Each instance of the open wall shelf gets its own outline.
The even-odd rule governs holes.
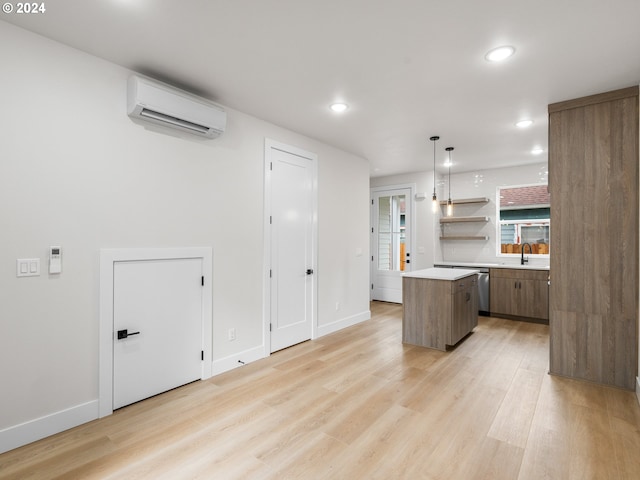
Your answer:
[[[452,236],[454,235],[448,236],[444,235],[439,237],[441,241],[442,240],[482,240],[486,241],[490,238],[487,236],[479,235],[481,236]]]
[[[486,216],[462,216],[460,217],[441,217],[439,221],[441,224],[454,223],[479,222],[483,222],[485,223],[489,221],[489,218]]]
[[[486,197],[480,197],[478,198],[472,198],[456,199],[452,199],[452,204],[485,204],[489,202],[489,199]],[[439,202],[441,206],[443,206],[447,205],[447,200],[443,200]]]
[[[486,235],[464,235],[464,227],[461,232],[460,229],[456,229],[458,234],[452,234],[450,235],[445,233],[445,225],[473,223],[485,223],[489,222],[489,217],[485,216],[442,216],[438,219],[441,226],[441,234],[439,238],[442,241],[463,241],[472,240],[487,241],[490,237]],[[452,204],[457,205],[486,205],[490,200],[486,197],[481,197],[477,198],[470,198],[452,199]],[[446,206],[448,201],[440,201],[440,206]]]

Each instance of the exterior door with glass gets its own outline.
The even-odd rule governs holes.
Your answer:
[[[372,243],[372,300],[377,300],[398,303],[402,303],[402,273],[411,270],[411,206],[412,192],[410,188],[399,188],[390,190],[372,190],[372,219],[371,223]]]

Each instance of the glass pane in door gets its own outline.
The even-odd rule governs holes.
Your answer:
[[[405,267],[406,209],[406,195],[379,196],[377,225],[378,239],[378,270],[385,271],[404,271]]]

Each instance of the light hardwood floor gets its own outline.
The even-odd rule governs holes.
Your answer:
[[[0,479],[289,479],[640,479],[640,408],[633,393],[548,375],[548,326],[482,317],[477,328],[455,350],[443,352],[401,344],[401,306],[373,302],[371,321],[288,349],[251,364],[203,382],[197,382],[122,409],[107,417],[0,455]]]

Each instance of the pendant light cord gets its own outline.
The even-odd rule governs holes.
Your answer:
[[[448,173],[449,193],[449,202],[451,199],[451,182],[450,178],[451,172],[451,151],[455,148],[451,147],[447,147],[446,149],[449,155],[448,162]]]
[[[450,200],[451,198],[451,184],[450,179],[451,161],[451,157],[449,152],[448,172],[448,181],[449,194],[448,196]]]
[[[433,196],[435,202],[436,194],[436,142],[441,138],[438,136],[431,136],[430,139],[433,143]]]
[[[452,165],[451,158],[451,151],[455,148],[451,147],[447,147],[445,150],[447,151],[449,155],[448,166],[448,176],[449,190],[449,194],[447,204],[447,216],[452,216],[453,210],[453,206],[451,198],[451,163]]]
[[[436,169],[435,162],[436,164],[436,142],[434,139],[433,144],[433,187],[434,195],[436,192],[436,177],[435,173]]]

